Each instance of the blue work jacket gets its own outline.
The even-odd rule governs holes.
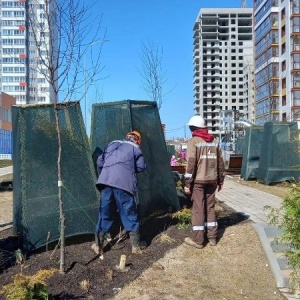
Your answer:
[[[146,166],[142,152],[139,146],[129,140],[126,139],[122,140],[116,140],[111,142],[104,150],[102,154],[98,157],[97,161],[98,179],[96,184],[99,189],[103,185],[114,187],[124,190],[134,195],[137,190],[137,184],[136,173],[145,171]]]

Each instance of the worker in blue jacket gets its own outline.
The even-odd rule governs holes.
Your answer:
[[[95,244],[92,245],[93,250],[98,254],[102,255],[104,239],[107,233],[108,234],[113,223],[113,218],[112,211],[116,204],[120,218],[125,229],[129,234],[132,247],[132,253],[140,253],[146,246],[145,242],[140,242],[140,228],[138,214],[134,196],[137,190],[137,184],[136,173],[143,172],[146,167],[143,154],[139,146],[142,140],[140,133],[136,131],[132,131],[127,134],[125,139],[112,141],[104,150],[97,160],[98,178],[96,185],[100,191],[100,197],[99,216],[95,236]]]

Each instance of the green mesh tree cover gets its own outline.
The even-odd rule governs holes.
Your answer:
[[[175,145],[166,145],[169,159],[170,160],[173,154],[174,156],[176,151],[175,150]]]
[[[300,156],[298,148],[299,144],[299,136],[297,123],[285,122],[276,123],[268,122],[264,124],[263,142],[261,148],[259,166],[257,174],[257,178],[261,180],[264,184],[269,184],[278,182],[299,180],[300,174]]]
[[[57,165],[58,155],[58,142],[53,105],[26,105],[12,107],[13,123],[13,184],[14,188],[13,201],[13,225],[14,233],[23,236],[23,248],[28,251],[32,250],[59,239],[60,232]],[[70,102],[64,104],[60,104],[58,112],[62,145],[61,165],[63,186],[62,193],[65,215],[66,237],[94,232],[98,214],[98,193],[95,186],[96,179],[89,145],[79,104],[78,102]]]
[[[260,156],[260,151],[262,142],[263,134],[263,127],[259,126],[253,126],[245,128],[245,134],[243,150],[242,155],[243,156],[241,172],[241,177],[246,180],[257,178],[257,171],[259,166]]]
[[[179,202],[171,170],[169,156],[166,146],[156,102],[124,100],[124,101],[94,104],[92,108],[91,133],[91,147],[93,154],[94,163],[108,143],[116,139],[123,139],[129,131],[136,130],[140,132],[142,137],[141,149],[144,155],[147,166],[146,170],[142,173],[138,175],[138,187],[137,200],[140,217],[143,218],[148,216],[154,212],[171,208],[175,210],[179,209]]]
[[[241,154],[243,153],[243,149],[245,142],[245,137],[243,136],[239,137],[238,137],[236,141],[235,148],[235,154]]]

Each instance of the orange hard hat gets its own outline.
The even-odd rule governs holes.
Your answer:
[[[136,141],[138,145],[140,145],[142,141],[141,134],[137,131],[132,131],[128,133],[127,132],[126,138],[131,135],[133,135],[137,138]]]

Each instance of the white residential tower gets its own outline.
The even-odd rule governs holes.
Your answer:
[[[253,35],[252,22],[253,10],[250,8],[218,8],[214,9],[201,9],[194,26],[194,107],[195,113],[199,113],[206,119],[208,128],[212,133],[218,136],[224,135],[228,118],[231,119],[241,118],[248,121],[253,122],[254,116],[253,62],[253,43],[252,39]]]
[[[1,91],[6,93],[15,97],[17,104],[42,103],[50,103],[52,96],[52,89],[46,78],[48,70],[44,67],[42,62],[47,60],[51,51],[49,46],[50,34],[49,26],[47,26],[45,0],[14,0],[6,1],[0,0],[1,30],[0,79]]]

